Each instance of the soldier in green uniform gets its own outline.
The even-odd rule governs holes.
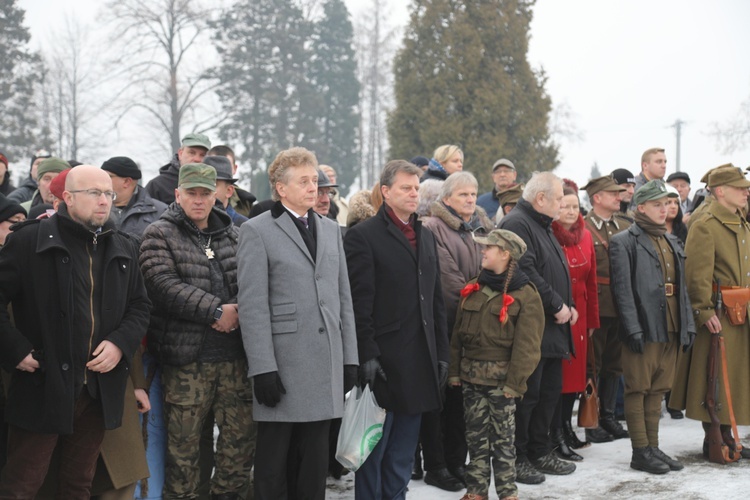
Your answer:
[[[545,321],[542,301],[535,287],[516,264],[527,248],[521,237],[507,230],[495,229],[485,237],[475,237],[475,241],[483,245],[482,271],[477,279],[471,280],[463,290],[451,343],[451,361],[449,371],[449,383],[453,386],[462,386],[467,443],[471,460],[466,469],[467,494],[461,500],[487,500],[490,483],[491,465],[494,469],[495,486],[499,499],[517,499],[518,492],[515,483],[515,399],[523,396],[527,388],[527,380],[536,367],[541,357],[541,344]]]
[[[689,356],[683,356],[679,365],[670,403],[673,408],[685,410],[688,418],[702,421],[707,430],[710,419],[703,403],[707,390],[707,364],[711,333],[721,332],[726,346],[728,375],[735,417],[738,425],[750,425],[750,326],[746,320],[740,325],[731,325],[725,315],[717,316],[715,309],[717,282],[723,288],[750,288],[750,224],[743,213],[747,203],[750,184],[738,167],[723,166],[710,171],[708,183],[714,199],[699,218],[694,217],[686,244],[687,263],[686,278],[696,324],[700,326],[695,345]],[[718,413],[722,427],[722,434],[728,436],[730,420],[723,379],[719,376],[717,393]],[[743,448],[743,457],[748,454]],[[704,455],[707,451],[704,441]]]
[[[679,346],[688,351],[695,337],[695,327],[685,281],[685,256],[678,238],[666,232],[667,199],[670,194],[663,181],[653,180],[645,184],[634,196],[635,212],[633,225],[612,238],[610,249],[613,296],[620,314],[620,337],[625,345],[622,350],[622,363],[625,381],[625,414],[633,450],[630,468],[657,474],[680,470],[685,466],[664,453],[659,447],[658,433],[662,399],[672,386]]]
[[[621,356],[622,344],[618,337],[619,323],[618,312],[613,302],[610,286],[610,266],[609,247],[611,238],[629,227],[633,221],[620,212],[620,194],[627,191],[626,187],[617,184],[611,176],[604,176],[590,180],[588,184],[582,188],[587,192],[592,208],[585,218],[587,229],[592,233],[596,258],[600,327],[594,333],[592,337],[596,370],[599,377],[598,387],[600,403],[600,417],[599,428],[586,430],[587,441],[600,443],[628,437],[628,433],[615,418],[615,408],[619,379],[622,374]]]

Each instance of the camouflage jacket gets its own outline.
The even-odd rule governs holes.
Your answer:
[[[449,372],[449,382],[464,381],[481,385],[502,386],[504,391],[518,398],[527,391],[526,381],[536,367],[541,357],[541,346],[545,317],[541,299],[534,285],[530,282],[519,289],[508,293],[515,300],[508,308],[508,319],[504,325],[500,322],[499,317],[503,302],[503,294],[485,286],[463,299],[459,308],[451,343],[451,360]],[[473,279],[469,284],[477,283]]]

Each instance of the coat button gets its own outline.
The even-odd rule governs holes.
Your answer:
[[[427,322],[425,319],[423,322],[424,326],[427,326]]]
[[[69,258],[70,257],[67,256],[63,257],[62,262],[62,263],[67,264],[69,262]]]
[[[421,293],[420,296],[420,300],[424,301],[424,297]]]
[[[325,333],[325,329],[322,327],[320,327],[318,331],[322,334]]]
[[[69,369],[69,365],[67,363],[63,363],[61,367],[63,371],[67,371]]]

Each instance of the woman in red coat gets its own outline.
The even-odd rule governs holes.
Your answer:
[[[577,185],[572,181],[564,179],[564,196],[562,201],[559,219],[551,224],[556,238],[565,252],[571,277],[573,297],[579,316],[578,321],[571,328],[575,353],[570,359],[562,362],[563,380],[562,395],[558,404],[559,418],[554,418],[550,435],[556,451],[561,458],[577,461],[584,459],[572,450],[567,438],[575,436],[571,422],[573,407],[578,393],[583,392],[586,384],[586,370],[588,338],[599,325],[598,295],[596,280],[596,261],[591,233],[585,227],[580,210]]]

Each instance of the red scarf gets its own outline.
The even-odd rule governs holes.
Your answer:
[[[386,204],[385,208],[386,212],[397,227],[404,235],[407,239],[412,247],[415,251],[417,250],[416,233],[413,227],[414,216],[410,216],[409,222],[405,224],[393,211],[390,207]]]
[[[568,231],[557,221],[552,222],[552,228],[554,235],[562,247],[568,247],[579,244],[583,236],[584,224],[584,220],[581,214],[579,213],[578,218]]]

